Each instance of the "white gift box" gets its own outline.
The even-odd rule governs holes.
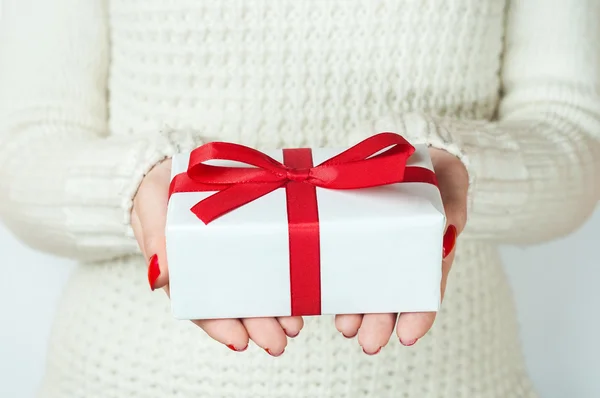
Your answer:
[[[374,188],[347,190],[316,188],[319,226],[320,272],[320,314],[415,312],[439,310],[441,295],[440,289],[443,233],[445,228],[445,216],[438,187],[427,183],[404,182]],[[293,313],[290,280],[290,250],[286,190],[281,187],[207,224],[203,222],[189,209],[215,192],[181,192],[172,194],[168,207],[166,234],[172,312],[177,319],[199,319],[288,316]],[[427,147],[416,145],[416,150],[406,164],[433,170]],[[172,158],[172,177],[187,171],[190,153],[181,153]],[[342,151],[333,149],[312,149],[312,156],[315,166]],[[283,161],[282,150],[266,153],[277,161]],[[240,165],[233,162],[222,161],[210,163],[235,167]]]

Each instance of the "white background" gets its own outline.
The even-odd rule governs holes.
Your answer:
[[[600,302],[598,248],[600,242],[600,208],[592,219],[576,233],[562,240],[528,249],[504,248],[503,255],[516,294],[528,368],[535,384],[542,398],[600,398]],[[56,303],[72,265],[67,261],[49,257],[25,248],[0,226],[0,273],[3,282],[0,291],[0,397],[13,398],[31,398],[42,375],[45,357],[45,348]]]

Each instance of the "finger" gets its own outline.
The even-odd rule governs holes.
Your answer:
[[[420,312],[416,313],[404,313],[400,314],[396,327],[396,333],[401,343],[406,346],[412,346],[429,331],[434,322],[436,316],[436,312]]]
[[[335,325],[337,329],[344,337],[348,338],[352,338],[357,335],[363,319],[363,315],[359,314],[341,314],[335,316]]]
[[[219,319],[217,320],[192,320],[192,322],[201,328],[213,339],[225,345],[232,350],[239,352],[245,351],[248,347],[249,337],[247,331],[239,319]],[[170,286],[167,284],[164,288],[165,293],[170,297]]]
[[[225,345],[232,350],[240,352],[246,350],[248,346],[249,338],[247,331],[241,321],[237,319],[217,319],[213,320],[194,320],[192,322],[201,328],[213,339]]]
[[[402,313],[398,318],[396,329],[397,335],[403,345],[408,346],[412,346],[429,331],[435,320],[436,312],[422,312],[420,313]],[[444,238],[444,252],[448,254],[442,261],[441,299],[443,300],[445,293],[447,283],[455,254],[455,249],[456,233],[448,228]],[[448,238],[449,233],[454,234],[451,243]]]
[[[369,355],[378,354],[382,347],[387,344],[392,334],[394,328],[397,314],[367,314],[363,316],[362,323],[358,335],[358,342],[362,347],[364,352]]]
[[[457,159],[451,157],[443,156],[438,158],[432,157],[447,220],[443,246],[441,293],[443,299],[449,274],[454,258],[456,238],[465,226],[467,217],[467,202],[468,178],[466,169],[453,167]],[[418,313],[403,313],[399,315],[396,327],[396,334],[403,345],[410,346],[414,344],[428,332],[434,323],[437,312],[420,312]]]
[[[403,345],[408,346],[413,345],[429,331],[435,320],[436,312],[422,312],[420,313],[402,313],[398,318],[396,329],[397,335]],[[452,243],[448,245],[448,229],[444,239],[444,251],[448,253],[442,262],[441,298],[443,300],[451,268],[455,255],[455,243],[456,237],[455,232],[450,231],[450,233],[454,233],[454,237]]]
[[[246,329],[249,336],[256,344],[273,356],[280,356],[284,351],[287,344],[287,338],[281,326],[276,318],[248,318],[242,319],[242,323]]]
[[[457,171],[455,168],[436,167],[436,176],[439,172],[439,186],[446,216],[446,227],[443,238],[442,263],[442,274],[441,297],[443,298],[448,277],[453,263],[455,248],[458,236],[465,226],[467,218],[467,202],[468,178],[457,178],[452,173],[461,172],[467,172],[461,169]]]
[[[134,208],[131,213],[131,224],[134,235],[139,246],[143,256],[147,257],[144,246],[143,231],[141,224],[137,215],[137,213]]]
[[[148,263],[148,278],[152,289],[163,287],[168,283],[168,267],[166,255],[165,224],[166,226],[166,213],[168,201],[168,192],[169,176],[165,176],[160,175],[154,177],[150,180],[145,182],[143,187],[136,196],[134,207],[143,231],[143,245]]]
[[[298,316],[291,317],[282,317],[276,318],[284,332],[288,337],[293,338],[297,336],[300,332],[304,324],[302,317]]]

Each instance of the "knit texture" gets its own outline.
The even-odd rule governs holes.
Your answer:
[[[39,393],[42,398],[286,397],[497,398],[534,396],[523,368],[512,298],[494,245],[546,241],[574,230],[591,213],[599,197],[600,77],[600,2],[593,0],[455,0],[276,0],[200,1],[124,0],[8,1],[0,28],[0,215],[10,229],[34,248],[80,260],[61,301],[50,344],[47,374]],[[331,317],[309,318],[300,336],[290,342],[283,357],[273,359],[252,344],[247,352],[237,354],[214,342],[190,322],[172,320],[166,295],[148,291],[144,265],[128,223],[132,198],[143,176],[161,159],[211,140],[233,141],[263,149],[304,146],[343,147],[384,130],[399,132],[415,143],[424,142],[455,154],[469,167],[469,225],[461,236],[443,307],[432,330],[412,348],[402,347],[394,336],[378,356],[366,357],[355,340],[345,340],[335,329]]]

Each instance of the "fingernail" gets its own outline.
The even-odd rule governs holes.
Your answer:
[[[371,356],[378,354],[381,350],[382,347],[379,347],[376,351],[371,353],[366,351],[363,347],[363,352],[368,355]]]
[[[401,338],[400,340],[401,344],[408,347],[409,346],[413,346],[419,340],[417,339],[410,340],[406,341],[403,341]]]
[[[356,337],[357,333],[356,333],[353,335],[347,335],[343,333],[341,333],[345,338],[350,339]]]
[[[227,345],[227,347],[233,351],[237,352],[241,352],[245,351],[248,347],[248,345],[241,349],[237,349],[234,345],[230,344]]]
[[[292,338],[294,338],[298,336],[299,335],[299,331],[294,334],[289,333],[286,329],[283,329],[285,334],[289,337]]]
[[[148,269],[148,280],[151,290],[155,290],[154,284],[155,286],[156,281],[160,274],[160,270],[157,255],[153,255],[150,259]]]
[[[283,354],[285,350],[282,350],[281,353],[280,353],[276,355],[271,352],[269,348],[265,348],[264,350],[270,355],[274,357],[278,357],[282,355]]]
[[[446,258],[454,248],[454,247],[456,243],[457,234],[457,230],[455,226],[453,225],[449,225],[445,234],[443,238],[443,258]]]

